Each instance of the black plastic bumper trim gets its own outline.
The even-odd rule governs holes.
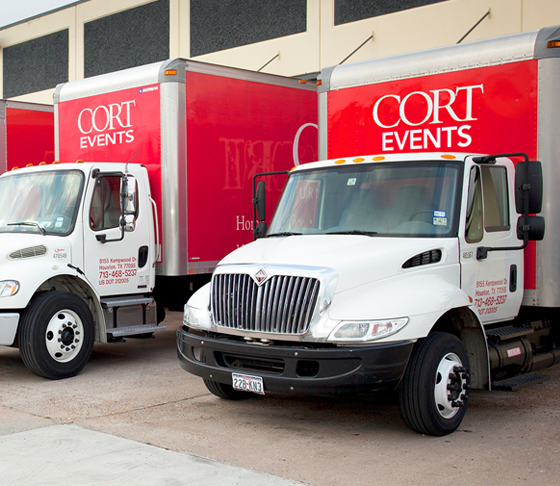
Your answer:
[[[232,385],[232,372],[263,377],[265,392],[309,394],[363,392],[397,388],[409,359],[414,343],[406,342],[372,346],[310,348],[287,345],[258,346],[225,339],[215,339],[192,334],[183,328],[177,328],[177,352],[181,367],[192,374],[221,383]],[[255,371],[255,365],[261,361],[265,370],[268,363],[284,362],[282,372]],[[227,364],[233,362],[223,357],[230,355],[247,358],[233,361],[241,367],[233,367]],[[244,369],[242,364],[250,362],[253,369]],[[300,376],[304,369],[304,376]]]

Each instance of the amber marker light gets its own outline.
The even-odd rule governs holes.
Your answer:
[[[547,48],[559,48],[560,46],[560,40],[555,40],[553,41],[549,41],[547,44]]]
[[[40,162],[38,165],[41,166],[43,165],[47,165],[45,161]]]
[[[78,159],[77,158],[76,163],[84,163],[84,160],[82,159]]]
[[[357,158],[353,159],[354,164],[355,163],[359,163],[364,161],[366,159],[362,158]]]
[[[343,164],[347,161],[344,159],[338,159],[340,160],[336,160],[334,163],[338,165]]]
[[[377,161],[382,161],[386,159],[386,157],[382,156],[377,156],[372,158],[372,161],[379,162]]]
[[[299,82],[301,84],[307,84],[307,80],[303,79],[300,79]]]
[[[60,164],[60,161],[56,160],[55,161],[54,160],[52,164],[54,165],[55,164]]]
[[[33,164],[31,163],[29,163],[25,166],[28,167],[33,167]]]
[[[316,86],[318,87],[322,85],[322,80],[317,80],[316,82]]]
[[[451,160],[456,159],[456,156],[449,154],[442,154],[441,157],[442,159],[446,159]]]
[[[177,70],[175,69],[169,69],[164,71],[165,76],[177,75]]]

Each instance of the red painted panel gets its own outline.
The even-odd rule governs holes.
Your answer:
[[[252,241],[252,178],[256,173],[291,169],[294,165],[293,146],[298,130],[308,123],[317,123],[317,96],[315,92],[202,74],[187,71],[187,130],[188,248],[189,262],[210,261],[218,260],[237,247]],[[309,125],[301,131],[298,144],[299,163],[309,162],[317,159],[317,129]],[[267,180],[267,211],[270,219],[286,177],[274,177]]]
[[[24,167],[29,164],[37,165],[41,162],[52,163],[54,159],[54,112],[49,112],[7,107],[6,112],[6,145],[7,171],[15,167]]]
[[[145,165],[148,171],[152,196],[161,212],[161,149],[160,120],[160,97],[159,84],[137,88],[132,88],[59,103],[58,107],[59,119],[59,157],[61,162],[72,162],[81,159],[85,162],[126,162],[137,154],[133,162]],[[161,213],[158,216],[161,235]]]
[[[328,92],[328,104],[329,158],[382,153],[449,151],[484,153],[498,153],[524,151],[531,157],[536,156],[537,111],[537,61],[521,62],[401,80]]]
[[[524,152],[533,160],[537,155],[537,123],[538,61],[532,60],[400,80],[328,92],[328,158],[384,153],[450,151],[473,153],[501,153]],[[533,243],[526,252],[525,288],[535,288],[536,282],[535,247]]]

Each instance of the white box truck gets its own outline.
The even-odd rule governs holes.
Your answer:
[[[470,388],[513,388],[546,380],[546,375],[530,372],[560,362],[560,254],[557,248],[560,226],[558,186],[560,182],[560,28],[553,28],[322,70],[319,91],[319,146],[321,158],[328,159],[292,170],[267,233],[261,222],[256,236],[266,236],[231,253],[218,264],[211,282],[192,296],[185,307],[183,327],[177,331],[178,355],[183,369],[202,377],[209,390],[221,398],[240,399],[255,393],[339,393],[398,389],[402,416],[409,427],[423,434],[444,435],[455,431],[464,417]],[[257,191],[255,203],[263,221],[263,195]]]
[[[218,259],[252,239],[251,175],[257,172],[283,170],[317,157],[317,88],[294,79],[176,59],[59,85],[55,92],[56,163],[22,168],[0,175],[0,246],[4,254],[0,264],[0,345],[18,345],[24,362],[37,375],[52,379],[71,377],[81,370],[91,355],[94,341],[109,342],[126,336],[149,335],[164,328],[156,308],[157,291],[165,278],[178,277],[207,280]],[[277,199],[280,187],[269,192]],[[188,285],[180,291],[188,294]]]

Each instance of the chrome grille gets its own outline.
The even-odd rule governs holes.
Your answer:
[[[15,251],[8,255],[8,259],[22,259],[35,257],[45,255],[47,252],[47,248],[43,245],[38,245],[31,247],[25,248]]]
[[[278,275],[270,277],[260,288],[248,274],[216,274],[213,279],[212,296],[213,319],[216,325],[240,330],[286,334],[304,334],[307,330],[317,301],[319,290],[319,280],[314,278]]]

